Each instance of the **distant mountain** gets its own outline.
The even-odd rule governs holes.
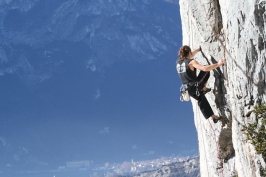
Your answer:
[[[142,159],[147,156],[161,156],[178,153],[177,146],[183,148],[182,143],[168,143],[177,138],[174,132],[169,131],[167,142],[160,131],[154,132],[148,129],[154,129],[147,120],[151,120],[144,112],[158,114],[153,110],[160,110],[161,115],[165,116],[163,111],[173,113],[169,108],[176,110],[176,99],[172,93],[176,93],[176,74],[174,65],[176,56],[176,51],[181,42],[181,28],[177,1],[165,0],[21,0],[6,0],[0,2],[0,99],[0,130],[0,173],[10,172],[41,171],[55,170],[67,162],[89,160],[97,164],[103,164],[107,162],[123,161],[127,159]],[[169,122],[170,117],[177,122],[176,115],[167,115],[164,120],[156,118],[157,127],[159,121],[166,122],[174,126],[172,130],[177,129],[178,124]],[[164,132],[163,127],[159,129]],[[169,148],[166,152],[165,147]]]
[[[199,177],[200,172],[199,169],[200,169],[199,162],[199,157],[195,158],[189,159],[188,160],[183,162],[179,162],[173,163],[169,165],[165,165],[160,168],[161,169],[151,171],[143,172],[140,173],[140,174],[132,176],[133,177]]]
[[[97,71],[101,72],[105,66],[109,66],[114,63],[120,61],[140,61],[156,59],[163,57],[170,51],[176,50],[178,40],[176,31],[180,26],[180,22],[173,18],[178,11],[176,2],[160,0],[159,1],[143,0],[136,1],[126,0],[114,0],[104,1],[92,0],[88,1],[80,0],[61,0],[57,1],[51,0],[33,0],[29,1],[6,1],[0,2],[0,26],[1,30],[0,35],[0,75],[4,75],[12,73],[18,74],[21,79],[28,84],[34,84],[42,82],[48,79],[55,73],[62,72],[62,68],[70,61],[67,60],[81,61],[86,69],[93,72]],[[75,59],[68,59],[72,55],[76,55]]]

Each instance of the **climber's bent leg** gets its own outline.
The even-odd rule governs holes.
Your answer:
[[[198,79],[198,89],[201,90],[205,87],[206,87],[207,82],[210,76],[210,72],[208,71],[209,72],[200,71],[200,72],[197,77]]]
[[[195,95],[191,95],[191,97],[192,97],[198,101],[198,105],[202,113],[205,118],[206,119],[207,119],[212,116],[214,115],[212,108],[211,108],[209,103],[204,94],[203,95],[203,91],[202,93],[201,91],[199,96]]]

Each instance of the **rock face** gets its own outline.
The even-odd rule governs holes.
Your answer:
[[[225,118],[223,122],[215,124],[209,120],[205,120],[200,111],[196,102],[192,100],[193,109],[195,117],[195,123],[198,134],[200,158],[200,170],[201,176],[207,177],[224,176],[257,177],[261,176],[261,168],[265,167],[265,163],[260,155],[256,154],[254,148],[246,139],[245,134],[240,130],[249,123],[254,122],[255,116],[252,112],[254,105],[266,101],[266,97],[265,93],[266,89],[265,80],[266,69],[265,64],[265,36],[266,15],[265,11],[266,1],[262,0],[253,0],[247,1],[233,0],[180,0],[180,10],[182,22],[183,44],[188,45],[195,49],[200,45],[203,52],[196,55],[196,59],[202,64],[211,64],[216,62],[222,58],[226,58],[226,64],[216,70],[212,71],[208,86],[213,89],[211,93],[206,95],[215,113]],[[229,122],[224,121],[227,119]]]

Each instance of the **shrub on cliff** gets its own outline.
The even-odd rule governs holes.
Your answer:
[[[249,124],[245,127],[243,129],[247,137],[247,140],[250,141],[253,146],[254,146],[257,153],[257,154],[261,154],[265,162],[266,162],[266,104],[264,103],[257,105],[254,108],[253,112],[255,113],[256,117],[256,121],[253,123]],[[262,172],[263,175],[266,176],[266,167]]]

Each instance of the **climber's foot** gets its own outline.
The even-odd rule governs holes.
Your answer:
[[[203,94],[205,94],[211,91],[213,89],[209,88],[206,88],[206,87],[202,89]]]
[[[214,123],[217,123],[220,119],[221,121],[222,117],[214,116],[212,118]]]

